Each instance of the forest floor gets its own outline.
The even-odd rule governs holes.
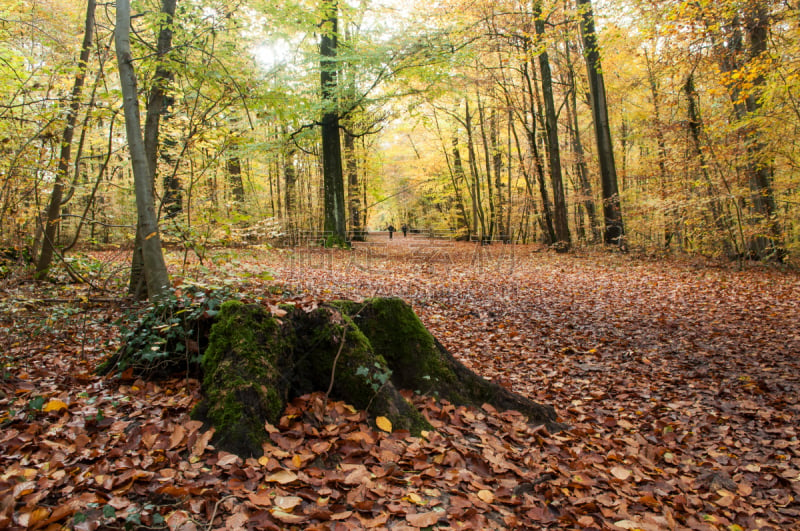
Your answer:
[[[69,283],[37,287],[10,277],[0,284],[0,529],[361,529],[613,529],[781,530],[800,528],[800,274],[751,265],[744,269],[672,259],[660,261],[584,251],[561,255],[532,246],[486,246],[396,238],[357,245],[354,251],[241,249],[211,251],[202,262],[169,252],[173,279],[228,286],[264,303],[287,301],[308,305],[319,299],[399,296],[409,301],[433,334],[471,369],[539,402],[553,404],[569,430],[551,434],[526,424],[517,413],[460,408],[408,393],[436,429],[419,438],[373,430],[353,407],[311,395],[296,399],[272,433],[263,457],[244,460],[211,447],[208,432],[188,415],[199,394],[199,382],[184,378],[155,383],[94,376],[94,367],[120,345],[117,321],[134,311],[117,281],[129,257],[125,252],[93,253],[73,263],[111,292]]]

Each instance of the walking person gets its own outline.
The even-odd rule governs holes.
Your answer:
[[[404,223],[401,227],[404,239],[407,235],[408,229],[408,226],[405,224]]]
[[[396,229],[395,228],[391,223],[387,228],[387,230],[389,234],[389,239],[391,240],[393,237],[393,233]]]

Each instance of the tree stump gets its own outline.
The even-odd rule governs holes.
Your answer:
[[[273,316],[264,306],[232,300],[224,303],[215,316],[201,360],[203,398],[192,414],[215,428],[214,443],[218,448],[244,456],[262,456],[262,444],[269,439],[264,423],[277,424],[287,402],[297,396],[316,391],[326,392],[332,399],[343,400],[368,413],[371,419],[386,417],[394,428],[417,434],[431,427],[426,420],[398,391],[404,389],[434,396],[456,404],[480,406],[486,402],[501,410],[514,409],[526,415],[531,423],[544,424],[550,429],[559,427],[553,407],[538,404],[482,378],[454,358],[428,331],[408,304],[398,298],[375,298],[364,302],[336,301],[325,304],[309,312],[293,307],[285,307],[286,315]],[[122,355],[114,361],[119,367],[136,366]]]

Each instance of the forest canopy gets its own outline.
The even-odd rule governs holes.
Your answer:
[[[77,246],[148,242],[138,235],[134,174],[122,110],[124,86],[114,34],[129,33],[132,65],[157,228],[163,244],[178,245],[201,256],[208,246],[266,242],[308,231],[332,235],[331,244],[343,244],[390,225],[483,241],[539,242],[560,249],[602,243],[715,257],[784,260],[800,248],[797,135],[800,118],[798,8],[786,2],[742,0],[712,2],[618,0],[602,2],[556,0],[412,3],[329,0],[282,2],[195,0],[131,1],[129,27],[122,27],[114,5],[74,0],[27,0],[0,7],[0,180],[0,240],[5,248],[28,249],[40,276]]]

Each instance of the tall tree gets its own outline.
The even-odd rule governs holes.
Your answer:
[[[747,123],[748,119],[757,115],[762,109],[761,98],[765,81],[764,75],[759,71],[761,67],[760,62],[768,62],[767,43],[769,36],[770,23],[766,4],[760,0],[748,0],[743,6],[742,22],[747,36],[748,48],[744,56],[750,65],[740,64],[735,66],[745,71],[748,66],[758,74],[751,75],[753,88],[744,92],[737,82],[731,85],[731,95],[734,101],[734,108],[740,121],[744,123],[743,133],[745,137],[746,153],[745,169],[751,194],[752,209],[766,228],[748,242],[750,253],[762,259],[769,258],[783,260],[785,252],[782,245],[783,236],[778,220],[776,204],[772,187],[773,162],[767,152],[761,131],[757,125]],[[734,30],[729,41],[730,46],[741,49],[739,33]],[[737,23],[737,16],[733,23]]]
[[[545,117],[545,128],[551,185],[553,191],[554,221],[556,238],[555,247],[561,250],[569,250],[571,239],[568,224],[568,215],[565,194],[563,185],[558,126],[549,56],[545,47],[538,54],[538,59],[541,75],[541,80]],[[533,11],[535,33],[541,42],[545,36],[545,21],[542,14],[542,5],[541,0],[534,0]]]
[[[133,170],[137,212],[137,231],[141,236],[140,242],[143,273],[149,299],[157,299],[166,294],[170,286],[169,277],[163,255],[157,217],[155,211],[152,174],[149,168],[147,155],[141,129],[137,83],[130,43],[130,0],[117,0],[115,40],[126,127],[127,138]]]
[[[320,74],[321,90],[324,108],[321,124],[321,133],[323,168],[324,229],[330,238],[329,243],[335,245],[343,245],[346,241],[345,197],[340,132],[340,116],[338,106],[337,82],[338,68],[337,56],[338,36],[338,0],[322,0],[321,4],[323,18],[321,26],[320,47]]]
[[[579,11],[581,32],[590,90],[592,112],[595,131],[601,178],[605,224],[604,239],[605,244],[623,244],[624,230],[611,135],[605,87],[593,14],[591,0],[576,0]]]
[[[88,0],[85,21],[83,41],[79,58],[78,70],[75,76],[70,102],[60,146],[60,155],[46,216],[41,251],[36,265],[35,278],[44,279],[47,275],[51,265],[56,246],[56,240],[57,230],[61,220],[62,203],[71,157],[71,149],[78,112],[80,108],[80,99],[85,79],[92,42],[92,36],[95,29],[95,16],[96,0]]]
[[[158,172],[159,152],[165,161],[173,162],[166,150],[160,150],[161,117],[167,113],[172,98],[168,95],[168,88],[174,77],[172,69],[168,67],[168,55],[172,48],[173,26],[177,0],[162,0],[161,8],[162,18],[158,36],[156,52],[157,65],[147,100],[147,109],[144,133],[144,144],[150,176],[148,181],[150,189],[149,195],[155,198],[154,187]],[[135,298],[142,299],[149,295],[143,271],[144,265],[142,251],[142,234],[137,223],[133,258],[128,290]],[[168,210],[168,217],[176,216],[181,208],[181,199],[180,190],[173,170],[169,169],[164,178],[164,203]],[[174,140],[169,139],[168,144],[174,144]]]

